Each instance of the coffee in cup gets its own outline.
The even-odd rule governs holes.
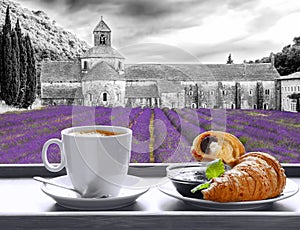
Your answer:
[[[83,126],[67,128],[61,131],[62,140],[56,139],[50,139],[44,144],[42,152],[42,159],[46,169],[53,172],[57,172],[65,167],[68,175],[75,189],[79,191],[85,197],[94,197],[104,195],[108,195],[116,196],[122,187],[127,175],[130,159],[131,150],[132,132],[129,128],[114,126],[104,126],[97,125],[93,126]],[[61,157],[61,162],[56,166],[49,163],[47,156],[47,150],[50,144],[55,144],[59,146]]]
[[[95,129],[95,130],[79,131],[75,131],[70,133],[70,135],[81,136],[111,136],[123,134],[121,133],[105,130]]]

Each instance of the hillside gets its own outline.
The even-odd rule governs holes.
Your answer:
[[[258,59],[254,61],[250,61],[247,63],[270,63],[271,61],[271,55],[274,55],[274,63],[275,67],[281,76],[285,76],[300,71],[300,37],[294,37],[293,42],[292,44],[287,45],[283,47],[281,52],[273,53],[271,53],[268,57],[264,57],[260,59]]]
[[[16,22],[17,18],[19,18],[21,26],[23,33],[28,33],[30,36],[35,50],[37,61],[41,61],[42,59],[61,60],[73,60],[76,56],[81,54],[89,48],[86,42],[82,41],[73,34],[57,26],[56,25],[55,21],[50,19],[45,12],[41,11],[32,11],[26,8],[22,8],[20,4],[7,0],[0,0],[0,29],[4,23],[5,18],[5,14],[7,6],[10,5],[10,14],[13,28]]]

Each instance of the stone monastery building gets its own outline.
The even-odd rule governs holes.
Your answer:
[[[101,20],[94,30],[94,46],[85,53],[78,61],[70,62],[46,62],[42,63],[41,80],[41,96],[43,105],[52,105],[67,104],[93,106],[108,106],[112,107],[119,106],[135,107],[140,106],[144,107],[195,108],[216,108],[269,109],[280,109],[280,87],[276,80],[280,76],[272,63],[256,64],[139,64],[124,64],[125,58],[116,50],[112,47],[111,30],[101,17]]]

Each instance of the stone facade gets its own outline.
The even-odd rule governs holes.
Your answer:
[[[113,107],[118,106],[141,107],[198,108],[251,109],[278,109],[279,96],[277,90],[278,84],[275,80],[280,77],[272,63],[256,64],[132,64],[124,64],[125,58],[117,51],[111,47],[111,30],[102,19],[94,30],[94,46],[89,50],[76,62],[46,62],[42,64],[41,79],[41,96],[43,104],[70,104],[92,106],[106,106]]]
[[[281,110],[284,111],[296,112],[300,112],[300,72],[296,72],[287,76],[283,76],[278,79],[278,83],[277,84],[280,89],[281,93],[281,98],[279,99],[281,104]]]
[[[185,107],[196,108],[205,108],[242,109],[262,109],[267,110],[276,108],[275,91],[275,81],[243,81],[239,82],[231,81],[224,81],[222,82],[200,82],[188,85],[185,89]]]
[[[125,94],[124,95],[125,89],[125,82],[123,81],[107,81],[100,80],[96,81],[83,81],[82,84],[82,91],[84,96],[83,101],[84,101],[84,105],[89,106],[110,106],[108,107],[117,106],[123,106],[123,105]]]

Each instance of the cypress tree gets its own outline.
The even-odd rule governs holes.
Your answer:
[[[8,85],[10,84],[12,77],[12,52],[11,33],[11,29],[10,10],[8,5],[6,12],[6,14],[5,23],[3,27],[2,40],[2,66],[1,70],[2,74],[1,79],[1,96],[3,100],[7,103],[7,100],[9,96]]]
[[[11,33],[12,28],[11,24],[10,13],[10,7],[8,6],[6,10],[5,25],[4,23],[3,30],[3,34],[6,35],[7,33]]]
[[[36,97],[36,72],[36,65],[35,61],[34,52],[32,45],[31,40],[28,34],[25,36],[27,55],[27,63],[28,61],[27,70],[27,80],[26,87],[25,98],[24,102],[22,106],[23,108],[27,108],[35,101]]]
[[[231,53],[230,53],[227,60],[226,64],[233,64],[233,59],[232,61]]]
[[[3,43],[2,45],[3,41],[3,38],[2,31],[0,31],[0,101],[2,101],[2,92],[3,88],[2,84],[3,80],[3,69],[2,71],[3,67]]]
[[[6,103],[6,104],[11,105],[13,100],[10,98],[10,94],[9,87],[11,85],[12,77],[12,66],[13,68],[12,59],[12,45],[11,36],[9,33],[2,35],[4,36],[3,43],[3,80],[2,84],[3,88],[2,93],[2,97]]]
[[[12,41],[12,78],[9,84],[8,83],[8,88],[9,96],[7,102],[8,105],[17,105],[17,101],[20,87],[20,54],[19,43],[17,33],[15,30],[13,30],[11,35]]]
[[[22,33],[19,22],[19,20],[18,18],[15,29],[16,31],[19,43],[20,55],[20,86],[19,93],[16,104],[21,107],[24,103],[26,90],[27,74],[27,64],[28,66],[27,59],[27,52],[26,48],[25,39]]]

